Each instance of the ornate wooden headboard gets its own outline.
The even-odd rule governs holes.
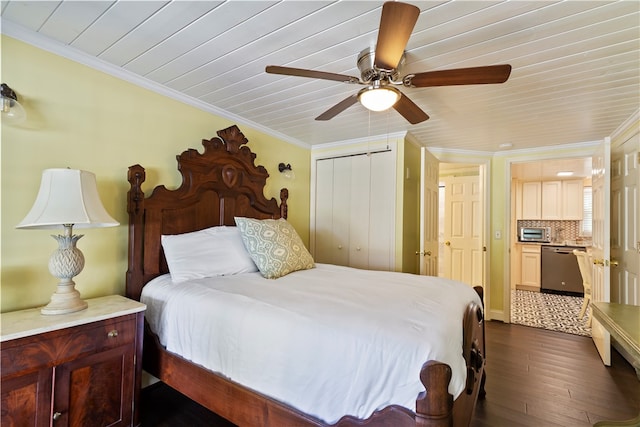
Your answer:
[[[161,245],[161,235],[185,233],[219,225],[235,225],[234,216],[261,218],[287,218],[288,189],[283,188],[280,193],[280,206],[274,198],[267,200],[263,192],[268,174],[265,168],[254,164],[256,156],[246,145],[248,141],[237,126],[233,126],[216,132],[218,136],[202,142],[205,152],[201,154],[195,149],[189,149],[177,156],[178,168],[182,176],[182,184],[176,190],[168,190],[163,184],[154,188],[150,196],[146,197],[141,187],[145,179],[145,169],[139,165],[129,166],[128,177],[130,188],[127,194],[127,209],[129,216],[129,240],[128,269],[126,279],[126,295],[138,301],[143,287],[150,279],[169,272]]]

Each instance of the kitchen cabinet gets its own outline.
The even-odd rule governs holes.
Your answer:
[[[312,230],[314,234],[314,258],[316,262],[350,266],[358,268],[380,270],[394,270],[395,242],[395,151],[384,151],[375,153],[316,160],[315,191],[315,225]]]
[[[562,181],[543,181],[541,184],[541,220],[563,220],[562,205],[562,200],[563,196],[562,191]]]
[[[567,180],[562,182],[562,219],[567,220],[582,220],[584,213],[584,184],[582,180]]]
[[[145,305],[118,295],[87,300],[89,307],[80,312],[54,316],[43,316],[38,309],[24,310],[2,314],[1,357],[1,401],[2,409],[0,423],[4,426],[132,426],[138,424],[136,409],[140,390],[141,367],[139,363],[142,353],[143,313]]]
[[[582,180],[568,180],[564,181],[540,181],[522,182],[520,189],[521,195],[519,199],[521,204],[519,212],[518,219],[531,220],[581,220],[583,217],[583,184]]]
[[[522,196],[521,200],[522,202],[521,219],[541,219],[542,194],[541,189],[541,182],[522,182]]]
[[[531,290],[540,290],[541,268],[541,245],[528,244],[526,245],[522,245],[521,252],[521,286],[532,288]]]

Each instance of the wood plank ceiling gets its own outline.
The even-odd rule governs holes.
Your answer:
[[[507,142],[517,149],[595,141],[609,135],[640,107],[640,1],[414,1],[422,11],[406,49],[406,62],[400,74],[508,63],[514,68],[506,84],[401,89],[430,116],[430,120],[411,126],[394,110],[373,114],[357,103],[326,123],[313,119],[362,87],[343,83],[264,73],[266,65],[281,65],[359,76],[356,61],[359,51],[375,46],[382,1],[2,1],[2,33],[72,58],[208,110],[265,130],[291,142],[307,146],[407,131],[425,146],[492,152]]]

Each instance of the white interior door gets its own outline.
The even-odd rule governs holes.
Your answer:
[[[421,147],[421,169],[422,173],[421,188],[422,200],[420,212],[421,235],[420,248],[419,254],[421,258],[420,267],[420,274],[434,276],[438,276],[438,222],[439,218],[438,211],[439,169],[439,160],[425,148]]]
[[[611,276],[611,301],[623,304],[640,305],[640,200],[639,196],[640,186],[640,134],[636,133],[623,143],[612,148],[611,159],[611,201],[612,205],[611,214],[611,259],[612,263]]]
[[[610,236],[611,156],[610,138],[606,138],[593,156],[592,162],[593,226],[593,244],[592,248],[594,261],[593,272],[592,302],[610,302]],[[592,325],[592,338],[605,365],[611,365],[610,335],[597,320],[593,318]]]
[[[453,176],[445,178],[445,196],[444,241],[443,254],[445,258],[443,264],[445,268],[444,277],[455,279],[474,286],[483,286],[483,264],[484,258],[482,242],[483,216],[480,181],[478,176]]]

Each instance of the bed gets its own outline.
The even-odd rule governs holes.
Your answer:
[[[213,278],[189,278],[175,286],[170,269],[165,251],[170,248],[163,239],[214,230],[236,229],[236,217],[251,222],[286,223],[288,190],[280,190],[280,201],[265,198],[263,191],[269,174],[264,167],[255,165],[256,156],[247,145],[248,141],[236,125],[216,132],[218,136],[201,141],[205,151],[189,149],[177,156],[178,169],[183,179],[177,190],[158,185],[147,195],[141,188],[147,176],[141,165],[130,166],[128,173],[129,252],[126,291],[128,297],[148,302],[142,368],[165,383],[235,424],[242,426],[464,426],[469,424],[477,398],[484,395],[485,367],[484,325],[481,288],[475,288],[474,298],[463,299],[444,294],[435,303],[425,300],[419,304],[447,307],[443,312],[405,309],[414,330],[406,334],[400,329],[381,332],[392,339],[412,335],[418,354],[446,354],[424,349],[439,346],[439,341],[453,341],[455,356],[427,357],[417,362],[403,359],[413,349],[395,353],[391,370],[408,369],[412,380],[401,379],[396,382],[410,384],[411,401],[407,403],[397,396],[407,392],[387,386],[392,375],[383,367],[380,372],[367,372],[373,392],[366,396],[355,387],[360,380],[344,380],[346,375],[359,369],[337,363],[324,365],[334,354],[346,355],[353,340],[368,333],[355,327],[394,322],[375,318],[385,307],[409,303],[401,301],[393,303],[385,281],[418,293],[407,296],[415,306],[423,294],[437,294],[447,286],[436,278],[389,272],[374,272],[320,264],[301,269],[274,280],[263,277],[260,270]],[[190,353],[181,355],[178,347],[201,346],[184,339],[209,329],[203,320],[223,312],[239,312],[241,317],[251,317],[252,327],[241,328],[242,321],[235,320],[223,329],[228,333],[210,345],[219,357],[236,353],[220,370]],[[161,295],[179,288],[182,300],[172,295],[176,307],[188,307],[180,316],[187,316],[198,329],[194,332],[176,332],[181,346],[174,345],[176,338],[168,338],[157,320],[181,310],[169,309]],[[335,393],[316,388],[316,383],[330,386],[339,397],[338,379],[353,386],[344,395],[355,394],[356,405],[368,407],[352,410],[347,404],[344,415],[327,399]],[[284,346],[289,334],[297,341],[304,341],[305,327],[313,327],[312,339],[294,351],[274,351]],[[436,320],[447,316],[450,311],[454,320],[443,322],[446,338],[427,339]],[[248,366],[231,373],[225,371],[245,354],[263,352],[257,362],[246,357]],[[287,334],[268,332],[267,319],[273,318],[273,312],[284,312],[293,317],[275,320],[279,331],[289,327]],[[264,361],[271,361],[279,352],[289,356],[284,370],[275,368],[285,363],[274,359],[274,365],[257,366]],[[333,340],[324,345],[317,327],[322,326]],[[357,297],[342,304],[341,288]],[[249,309],[237,307],[230,301],[250,300]],[[390,350],[371,351],[371,343],[359,344],[369,346],[366,354],[387,354]],[[249,349],[237,354],[239,336]],[[210,303],[200,303],[203,294],[214,295]],[[303,300],[290,299],[291,289],[302,295]],[[316,310],[320,316],[332,313],[320,320],[308,318]],[[281,390],[263,389],[277,381]],[[340,305],[347,307],[339,314],[331,312]],[[392,348],[403,348],[404,342],[394,341]],[[416,330],[425,335],[423,340],[415,340]],[[372,313],[373,318],[362,321],[365,312]],[[363,359],[358,361],[364,371],[368,363]],[[432,317],[416,320],[422,312]],[[259,333],[254,339],[240,334]],[[388,394],[389,405],[379,404]],[[279,306],[289,299],[293,306]],[[201,305],[206,307],[202,313],[195,311]],[[164,324],[180,324],[173,319]],[[221,346],[231,341],[229,349]]]

